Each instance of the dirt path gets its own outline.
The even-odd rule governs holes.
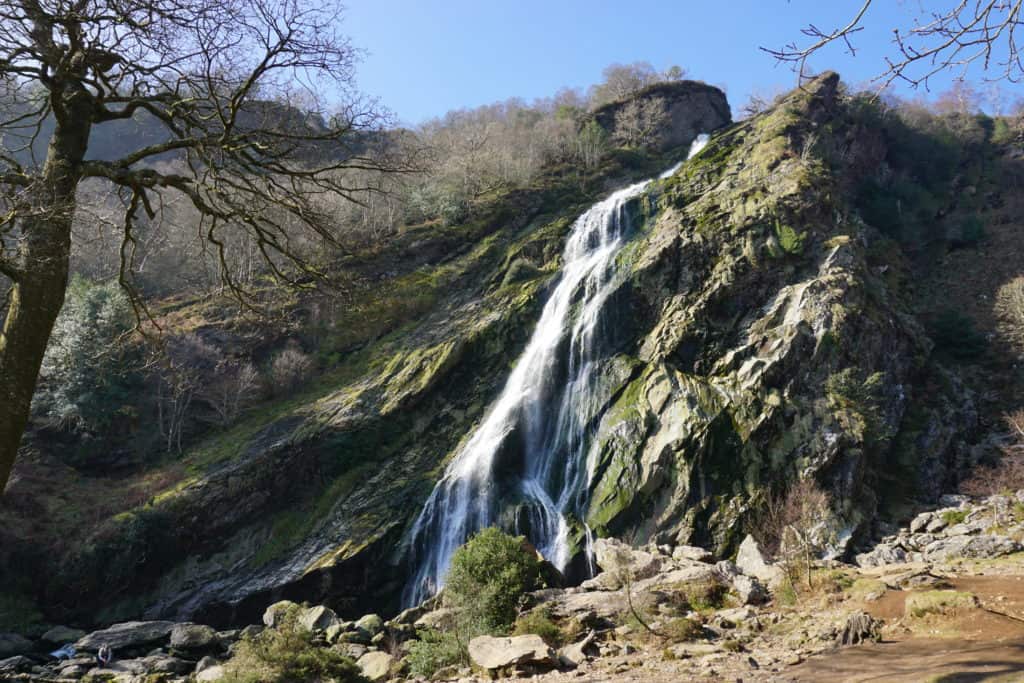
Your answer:
[[[903,592],[891,592],[867,608],[875,616],[895,621],[895,633],[888,642],[852,647],[815,657],[785,672],[795,681],[820,683],[824,681],[883,681],[896,683],[928,681],[934,683],[989,681],[1024,681],[1024,576],[970,576],[951,580],[954,589],[975,593],[983,607],[962,610],[954,614],[932,615],[917,624],[914,632],[908,628],[901,634]],[[944,637],[926,637],[929,631]]]

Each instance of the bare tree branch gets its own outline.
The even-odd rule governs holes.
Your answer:
[[[923,20],[908,28],[893,28],[894,54],[883,57],[886,67],[873,80],[881,89],[898,80],[914,88],[922,86],[929,90],[931,78],[941,73],[951,71],[963,79],[972,65],[979,65],[991,81],[1005,80],[1016,83],[1024,77],[1024,70],[1018,32],[1024,24],[1022,13],[1023,0],[961,0],[948,10],[923,13]],[[807,60],[833,42],[842,41],[850,55],[856,53],[851,37],[864,28],[863,23],[873,0],[865,0],[858,11],[846,25],[826,33],[812,24],[801,31],[813,41],[807,47],[791,43],[780,49],[760,48],[781,62],[792,63],[801,81],[807,77]]]

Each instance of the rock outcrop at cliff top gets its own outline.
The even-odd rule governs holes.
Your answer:
[[[597,109],[593,115],[595,121],[610,134],[616,131],[616,116],[632,102],[659,101],[664,108],[665,126],[656,143],[662,150],[689,144],[698,134],[714,131],[730,119],[730,108],[724,93],[719,89],[698,81],[680,81],[654,84],[645,88],[635,95],[625,100],[608,103]]]
[[[584,521],[600,536],[701,546],[724,555],[738,546],[744,521],[760,500],[800,477],[813,476],[832,493],[835,504],[824,526],[839,553],[875,513],[874,483],[880,467],[906,467],[906,480],[943,481],[958,431],[971,427],[970,403],[965,396],[919,412],[914,422],[929,438],[915,439],[902,432],[916,386],[929,371],[930,344],[904,302],[896,273],[900,256],[870,249],[876,235],[845,199],[859,176],[879,162],[879,144],[838,98],[836,75],[826,74],[785,98],[770,111],[716,132],[703,152],[629,205],[640,226],[618,260],[622,282],[610,300],[622,345],[601,367],[589,512]],[[533,327],[571,221],[596,197],[524,193],[485,222],[480,240],[466,251],[439,252],[412,277],[444,277],[445,290],[419,322],[375,342],[360,370],[335,391],[270,422],[239,449],[241,454],[104,532],[122,545],[114,549],[92,541],[70,565],[90,582],[88,595],[102,596],[110,557],[135,554],[149,563],[118,583],[134,582],[131,598],[107,608],[112,618],[137,618],[137,604],[149,605],[143,615],[220,623],[257,616],[270,601],[283,598],[327,603],[343,616],[394,606],[404,578],[402,538],[459,442],[481,418]],[[723,96],[714,87],[682,87],[696,118],[684,122],[685,106],[673,110],[673,140],[728,123]],[[410,261],[432,252],[429,242],[408,245]],[[583,526],[572,531],[582,548]]]

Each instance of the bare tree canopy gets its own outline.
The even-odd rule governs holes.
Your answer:
[[[28,416],[39,367],[67,285],[77,187],[85,180],[107,183],[118,195],[123,206],[120,279],[129,294],[136,226],[154,217],[165,200],[177,194],[195,209],[205,241],[219,256],[224,284],[235,288],[225,257],[231,239],[249,239],[276,277],[289,280],[313,270],[297,246],[304,240],[336,244],[333,221],[317,199],[329,194],[355,200],[374,187],[350,183],[351,170],[393,170],[399,167],[387,156],[382,113],[354,90],[354,67],[359,54],[338,31],[340,5],[310,0],[13,0],[0,7],[0,284],[6,284],[6,312],[0,339],[0,492],[7,482]],[[145,122],[161,132],[114,159],[90,155],[90,139],[99,129],[128,121]]]
[[[885,57],[885,68],[873,79],[883,87],[899,80],[913,87],[923,86],[928,89],[930,79],[943,72],[952,71],[962,79],[972,66],[978,65],[994,80],[1020,81],[1024,75],[1024,66],[1016,32],[1024,26],[1022,11],[1023,0],[957,0],[941,10],[925,10],[922,3],[921,15],[912,27],[896,27],[892,29],[894,52]],[[781,61],[792,63],[802,79],[807,76],[807,60],[828,45],[839,41],[850,54],[856,54],[855,38],[869,19],[873,0],[864,0],[846,24],[828,31],[811,24],[801,31],[811,41],[806,45],[791,43],[780,49],[761,48]]]

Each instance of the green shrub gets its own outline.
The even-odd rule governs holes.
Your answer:
[[[968,513],[966,510],[947,510],[942,514],[942,518],[946,525],[955,525],[964,522]]]
[[[691,609],[698,612],[710,612],[724,607],[728,592],[727,586],[717,581],[699,581],[687,585],[684,591],[687,602]]]
[[[527,549],[525,538],[509,536],[493,526],[479,532],[453,554],[450,568],[446,577],[444,593],[446,603],[461,613],[460,619],[475,624],[484,632],[493,633],[506,632],[515,621],[521,601],[525,593],[540,586],[542,566],[536,555]]]
[[[985,227],[981,219],[976,216],[970,216],[961,223],[959,231],[960,232],[959,243],[964,246],[975,246],[981,242],[986,236]]]
[[[512,635],[519,635],[535,634],[539,636],[549,645],[556,648],[564,644],[565,639],[562,629],[552,620],[549,609],[535,609],[517,618],[513,626]]]
[[[941,312],[933,319],[928,327],[928,332],[935,343],[937,350],[955,359],[964,361],[976,358],[986,351],[987,341],[983,334],[977,331],[972,320],[968,317],[952,309],[948,309]]]
[[[703,626],[698,622],[689,618],[679,618],[670,621],[664,625],[663,630],[664,635],[673,642],[686,642],[698,639],[703,633]]]
[[[300,681],[323,681],[332,680],[336,683],[365,683],[366,679],[352,660],[331,649],[313,645],[312,634],[298,623],[298,609],[293,608],[284,614],[282,623],[276,628],[264,630],[256,636],[239,641],[232,656],[225,665],[224,683],[292,683]]]
[[[420,639],[410,644],[406,659],[413,675],[429,678],[442,668],[453,665],[463,666],[469,664],[469,659],[465,644],[460,639],[454,630],[447,630],[443,632],[431,630],[419,632]]]
[[[34,410],[53,425],[94,432],[106,429],[117,419],[132,413],[131,398],[140,381],[135,350],[119,342],[134,324],[134,315],[129,300],[116,282],[99,284],[76,275],[68,286],[65,303],[54,326],[40,372],[40,379],[34,402]]]

